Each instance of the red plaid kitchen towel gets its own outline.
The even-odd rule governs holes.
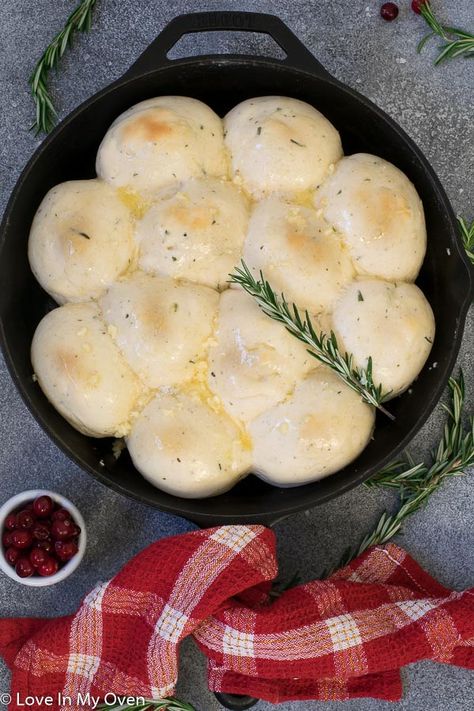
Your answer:
[[[98,585],[85,599],[76,614],[56,619],[16,619],[0,621],[0,649],[13,671],[11,709],[19,709],[16,697],[64,694],[74,700],[63,709],[85,708],[73,701],[88,693],[101,698],[110,693],[160,698],[173,693],[177,677],[179,641],[191,633],[209,660],[209,683],[211,690],[247,694],[274,702],[295,699],[333,700],[369,696],[395,701],[401,697],[400,667],[424,658],[474,668],[474,590],[453,593],[434,581],[406,552],[392,544],[373,548],[326,581],[316,581],[288,590],[276,601],[269,596],[270,584],[277,574],[274,533],[262,526],[224,526],[160,540],[136,556],[111,581]]]

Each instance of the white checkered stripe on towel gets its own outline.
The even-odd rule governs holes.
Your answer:
[[[357,623],[351,614],[344,614],[326,619],[326,624],[328,628],[333,646],[334,651],[340,651],[362,644],[362,638]]]

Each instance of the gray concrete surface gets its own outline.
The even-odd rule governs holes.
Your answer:
[[[187,11],[218,9],[259,10],[279,14],[334,75],[367,95],[394,117],[419,144],[441,177],[457,213],[473,219],[474,129],[474,64],[460,60],[435,69],[432,64],[436,43],[418,57],[414,47],[425,31],[422,21],[411,13],[408,0],[400,0],[401,14],[395,24],[384,23],[377,14],[382,0],[305,0],[218,2],[189,1],[99,0],[91,34],[80,38],[52,85],[61,117],[93,93],[120,75],[174,15]],[[60,586],[35,591],[0,576],[0,615],[59,615],[74,610],[85,592],[99,580],[109,577],[133,554],[154,539],[191,528],[185,521],[149,509],[108,491],[71,464],[47,438],[24,406],[1,362],[0,367],[0,501],[27,487],[46,486],[71,496],[85,514],[90,538],[86,559],[75,575]],[[26,80],[37,58],[64,21],[76,1],[36,0],[32,2],[3,1],[0,8],[0,84],[2,100],[0,112],[0,211],[4,206],[20,170],[39,143],[28,131],[34,113]],[[288,575],[297,568],[308,580],[337,559],[343,549],[369,531],[384,507],[394,504],[391,495],[359,488],[318,509],[294,517],[278,526],[281,570]],[[440,581],[459,590],[474,585],[474,561],[473,478],[468,476],[450,481],[406,526],[401,542]],[[414,711],[465,711],[474,708],[473,675],[465,670],[423,662],[404,671],[405,693],[403,701],[395,705],[372,700],[325,704],[326,711],[385,711],[392,708]],[[194,704],[199,711],[216,711],[220,707],[206,688],[204,662],[191,642],[184,645],[178,694]],[[181,52],[224,51],[258,52],[263,45],[258,37],[217,35],[184,40]],[[433,0],[441,18],[468,29],[474,25],[471,0]],[[426,456],[441,434],[442,418],[439,412],[433,415],[411,448],[416,457]],[[472,393],[474,382],[471,336],[466,336],[460,359]],[[319,711],[324,705],[317,702],[283,704],[288,711]],[[8,690],[9,674],[0,663],[0,692]],[[472,335],[473,315],[472,309],[466,332]],[[269,711],[270,705],[259,703],[259,711]]]

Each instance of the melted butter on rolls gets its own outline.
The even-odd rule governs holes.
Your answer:
[[[228,172],[228,160],[223,140],[223,129],[221,120],[207,105],[195,99],[181,96],[162,96],[138,103],[117,118],[107,132],[99,148],[96,164],[97,174],[116,188],[126,186],[140,193],[150,195],[168,184],[195,177],[211,176],[226,177]]]
[[[251,459],[249,448],[242,445],[240,429],[226,413],[217,413],[196,395],[177,391],[158,393],[137,418],[126,443],[136,468],[153,484],[173,495],[189,498],[200,498],[220,494],[228,490],[249,471]]]
[[[46,194],[34,218],[30,232],[28,250],[29,261],[34,275],[45,290],[59,303],[70,301],[85,301],[99,296],[120,276],[128,269],[135,259],[132,216],[115,191],[101,180],[79,180],[58,184]]]
[[[136,238],[140,250],[139,267],[146,271],[192,281],[217,288],[224,286],[233,268],[239,261],[248,224],[248,206],[246,198],[233,183],[213,179],[189,180],[159,195],[156,202],[137,225]]]
[[[178,384],[192,377],[196,363],[204,357],[207,341],[211,334],[219,297],[215,291],[207,287],[186,283],[137,271],[126,279],[115,283],[100,301],[104,319],[109,325],[109,329],[130,365],[149,387],[153,388]]]
[[[55,309],[45,316],[37,327],[32,343],[31,356],[36,377],[44,393],[56,409],[80,432],[94,437],[123,436],[130,430],[131,422],[148,398],[146,389],[128,365],[108,332],[96,303],[68,304]]]
[[[316,314],[323,311],[330,311],[341,291],[354,278],[355,272],[349,253],[343,246],[337,233],[327,225],[314,209],[287,202],[274,196],[259,202],[253,211],[244,248],[244,260],[258,279],[261,270],[276,292],[284,292],[286,299],[294,302],[301,308]]]
[[[345,385],[338,376],[323,365],[299,383],[289,398],[260,415],[248,427],[254,443],[253,456],[254,470],[265,480],[278,486],[287,487],[304,484],[326,476],[339,470],[354,460],[363,450],[371,438],[375,417],[373,408],[363,402],[358,394]]]
[[[342,157],[342,148],[338,131],[322,114],[309,104],[292,98],[276,96],[265,96],[244,101],[232,109],[224,119],[226,145],[230,151],[233,176],[256,200],[273,192],[292,195],[298,192],[317,187],[331,170],[331,166]]]
[[[357,271],[361,274],[367,274],[390,280],[414,281],[420,269],[426,250],[426,233],[423,206],[414,186],[398,168],[381,158],[367,154],[356,154],[342,159],[337,165],[333,173],[323,184],[315,194],[315,206],[322,209],[325,219],[340,232],[352,255]]]
[[[408,283],[395,283],[374,279],[360,279],[349,286],[336,305],[332,317],[333,327],[341,347],[353,355],[356,366],[365,367],[371,355],[373,364],[373,379],[376,384],[381,383],[385,391],[391,391],[391,397],[398,395],[406,389],[418,375],[427,359],[434,339],[435,325],[433,313],[429,304],[422,292],[416,285]]]
[[[253,298],[241,290],[229,289],[221,295],[216,329],[209,353],[209,364],[208,383],[212,391],[218,395],[228,412],[241,421],[247,422],[286,397],[296,383],[312,368],[318,366],[318,361],[309,355],[304,345],[288,333],[282,325],[273,321],[260,310]]]

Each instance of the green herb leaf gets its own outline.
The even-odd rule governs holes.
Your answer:
[[[453,59],[459,56],[464,56],[465,58],[474,57],[474,35],[468,32],[451,27],[442,25],[435,16],[428,0],[420,6],[420,13],[432,31],[421,40],[417,47],[417,51],[421,52],[427,42],[435,36],[441,37],[444,41],[439,53],[433,64],[437,65],[448,59]]]
[[[305,144],[303,144],[292,138],[290,138],[290,142],[291,142],[296,145],[300,147],[305,147]]]
[[[460,227],[462,240],[467,255],[472,265],[474,266],[474,220],[471,222],[470,227],[462,217],[457,217]]]
[[[56,35],[39,60],[30,78],[29,82],[36,107],[36,116],[35,121],[31,128],[37,135],[42,132],[47,133],[54,127],[57,115],[48,88],[48,78],[50,70],[57,67],[68,46],[70,46],[77,31],[87,32],[90,28],[93,10],[97,0],[82,0],[78,6],[69,17],[64,28]]]
[[[470,417],[467,427],[463,429],[463,412],[465,397],[464,377],[461,370],[458,379],[450,378],[449,387],[451,398],[451,406],[442,406],[448,414],[448,420],[445,426],[442,439],[432,455],[432,462],[430,466],[423,463],[415,464],[408,453],[405,460],[391,464],[369,480],[365,485],[369,487],[384,487],[398,490],[400,494],[398,511],[391,515],[387,512],[383,513],[372,533],[368,534],[357,547],[346,552],[340,562],[330,571],[324,573],[325,578],[335,570],[346,565],[371,546],[384,544],[400,531],[405,520],[422,507],[433,493],[437,491],[447,478],[462,475],[465,469],[474,464],[474,417]]]
[[[373,382],[372,373],[372,359],[368,358],[368,364],[366,368],[359,368],[353,365],[353,355],[340,351],[335,333],[328,334],[315,332],[308,310],[302,317],[295,303],[290,306],[283,295],[277,296],[261,271],[259,280],[256,280],[243,260],[241,266],[236,268],[234,273],[229,275],[232,283],[238,284],[255,299],[262,311],[271,318],[283,324],[290,333],[308,346],[308,353],[332,369],[350,388],[359,393],[365,402],[377,408],[393,420],[393,416],[381,405],[390,393],[384,393],[381,385],[377,385]]]

